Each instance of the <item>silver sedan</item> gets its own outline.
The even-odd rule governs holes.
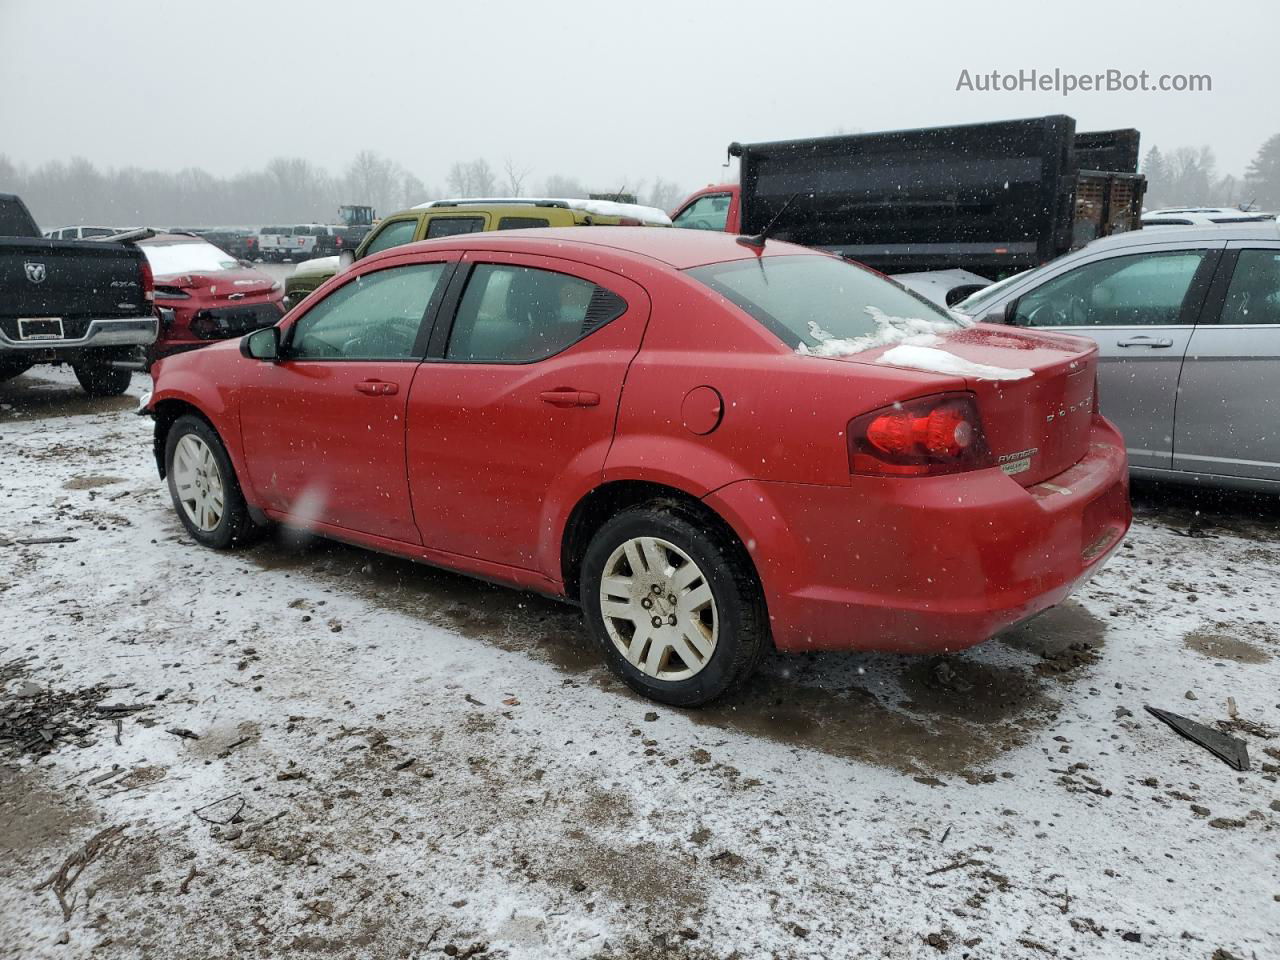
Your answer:
[[[1099,391],[1101,409],[1124,433],[1133,473],[1217,485],[1280,492],[1280,224],[1272,223],[1163,228],[1109,236],[1037,269],[979,291],[951,309],[981,320],[1086,336],[1100,344]]]

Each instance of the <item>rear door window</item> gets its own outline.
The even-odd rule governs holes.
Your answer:
[[[1226,325],[1280,325],[1280,249],[1244,249],[1239,253],[1222,310],[1220,323]]]
[[[434,217],[429,221],[426,234],[426,239],[459,235],[483,231],[485,226],[485,218],[473,216],[469,217]]]
[[[557,272],[523,266],[479,264],[472,271],[457,311],[446,354],[447,360],[495,363],[525,363],[551,357],[625,312],[627,304],[620,296],[587,280]]]

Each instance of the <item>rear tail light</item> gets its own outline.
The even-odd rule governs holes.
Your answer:
[[[644,224],[640,219],[631,217],[620,217],[618,223],[619,225],[640,226]]]
[[[144,254],[141,261],[142,267],[142,294],[145,302],[153,302],[155,298],[155,289],[154,274],[149,262]]]
[[[856,418],[848,426],[848,449],[850,470],[853,474],[887,476],[929,476],[955,473],[992,466],[993,460],[986,443],[974,396],[966,391],[929,396],[897,404]]]

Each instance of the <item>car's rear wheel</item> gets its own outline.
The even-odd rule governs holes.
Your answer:
[[[102,363],[78,364],[73,366],[74,373],[83,390],[90,396],[102,397],[123,395],[130,385],[133,372],[127,368],[118,367]]]
[[[222,549],[248,542],[257,530],[242,494],[228,455],[218,435],[208,423],[197,416],[188,414],[178,418],[171,427],[166,440],[165,456],[167,480],[175,510],[184,526],[194,539],[205,546]]]
[[[767,614],[754,570],[741,545],[700,518],[674,504],[654,504],[629,510],[609,520],[594,536],[583,558],[580,597],[589,629],[613,671],[638,693],[676,706],[698,706],[718,697],[750,675],[768,641]]]

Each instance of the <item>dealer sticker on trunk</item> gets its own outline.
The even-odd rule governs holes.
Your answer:
[[[1033,456],[1038,452],[1038,447],[1003,455],[997,458],[998,464],[1003,472],[1008,475],[1015,475],[1029,470]]]

